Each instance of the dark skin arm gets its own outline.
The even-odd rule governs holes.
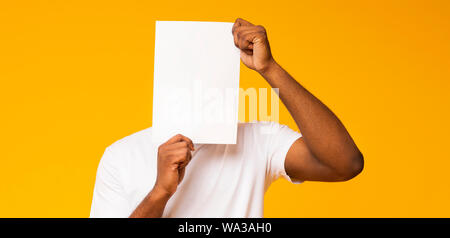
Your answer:
[[[294,142],[287,154],[285,162],[285,169],[291,178],[304,181],[342,181],[350,179],[360,173],[363,167],[363,157],[345,128],[339,120],[320,100],[315,97],[290,76],[273,58],[271,52],[265,29],[261,26],[256,26],[242,19],[237,19],[233,28],[233,33],[236,46],[241,49],[241,59],[245,65],[261,74],[273,88],[279,88],[280,98],[288,109],[302,133],[303,137]],[[186,167],[192,158],[191,152],[194,148],[191,140],[181,135],[176,135],[160,146],[158,150],[158,166],[157,179],[153,188],[130,216],[131,218],[148,217],[161,217],[167,202],[177,189],[178,184],[182,181]]]
[[[178,185],[182,180],[184,176],[186,167],[190,161],[192,157],[191,151],[195,150],[193,143],[189,138],[179,134],[171,138],[166,142],[159,146],[158,150],[157,167],[157,178],[153,188],[138,206],[130,216],[130,218],[157,218],[162,217],[165,207],[169,199],[176,191]]]
[[[363,168],[363,157],[353,140],[344,126],[332,111],[301,85],[276,62],[271,53],[266,31],[263,26],[256,26],[242,19],[237,19],[233,27],[233,33],[236,46],[241,50],[241,60],[248,67],[256,71],[274,88],[279,88],[280,98],[287,108],[301,131],[303,136],[292,145],[286,156],[285,167],[287,174],[294,179],[304,181],[343,181],[351,179],[361,172]]]
[[[130,218],[158,218],[162,217],[164,210],[168,200],[170,199],[171,195],[172,194],[169,194],[164,191],[156,189],[152,189],[139,205],[130,216]]]

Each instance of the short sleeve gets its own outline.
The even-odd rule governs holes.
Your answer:
[[[129,217],[128,203],[127,200],[124,196],[124,190],[120,178],[115,158],[114,159],[115,154],[107,147],[100,161],[97,172],[90,214],[90,218],[109,217]]]
[[[261,126],[259,126],[259,134],[263,140],[263,144],[266,146],[263,149],[266,155],[267,159],[267,174],[270,181],[272,182],[281,177],[282,177],[291,182],[297,184],[301,183],[303,181],[292,180],[287,174],[285,170],[285,159],[288,152],[294,142],[302,136],[300,133],[293,130],[288,127],[289,126],[279,124],[274,122],[268,122],[266,123],[261,123]]]

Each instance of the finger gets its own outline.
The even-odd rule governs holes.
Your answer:
[[[259,36],[259,32],[255,31],[248,31],[250,32],[242,33],[240,36],[238,42],[239,48],[243,50],[251,50],[253,49],[254,39]]]
[[[171,138],[165,143],[163,144],[171,144],[182,141],[186,141],[189,145],[190,149],[193,150],[195,149],[193,144],[192,140],[187,137],[183,136],[185,135],[178,134],[176,135]]]
[[[182,141],[186,141],[188,143],[190,150],[193,150],[191,151],[195,150],[194,145],[191,139],[183,135],[181,135],[181,139]]]
[[[253,24],[241,18],[237,18],[235,21],[234,25],[239,26],[252,26]]]
[[[249,53],[245,52],[241,50],[240,57],[243,62],[251,62],[252,60],[252,59],[253,55],[252,57],[253,52]]]
[[[251,50],[245,49],[240,51],[247,55],[251,55],[249,56],[253,55],[253,50]]]
[[[243,27],[255,26],[253,24],[241,18],[237,18],[235,21],[234,25],[233,23],[232,32],[235,37],[235,35],[234,34],[238,28]],[[236,41],[235,44],[237,47]]]
[[[242,35],[248,32],[253,32],[258,30],[259,29],[254,26],[240,26],[233,28],[232,35],[233,33],[233,36],[234,42],[236,46],[237,48],[238,46],[238,41],[241,35]]]
[[[232,32],[232,33],[236,33],[242,31],[255,30],[259,29],[255,26],[242,25],[240,26],[233,27]]]
[[[184,168],[189,164],[192,159],[192,154],[189,152],[186,156],[182,158],[182,160],[178,163],[178,167],[179,169]]]
[[[190,151],[186,152],[188,153],[181,153],[175,158],[177,158],[176,163],[178,164],[178,168],[182,168],[186,167],[191,160],[192,159],[192,155]]]
[[[167,144],[171,144],[181,141],[182,137],[182,135],[180,134],[178,134],[174,136],[169,139],[166,143]]]
[[[264,33],[260,27],[256,26],[242,26],[235,29],[237,30],[233,33],[236,46],[239,47],[239,41],[243,39],[248,39],[249,37],[249,34],[263,34]],[[249,42],[253,43],[252,41]],[[250,35],[251,36],[253,35]]]
[[[173,151],[171,150],[175,151],[181,149],[187,148],[187,149],[191,150],[191,147],[189,143],[185,141],[179,141],[181,142],[177,142],[172,144],[166,145],[165,149],[168,151]]]
[[[167,141],[162,144],[163,145],[169,145],[174,143],[179,142],[180,138],[180,134],[178,134],[168,139]]]
[[[249,45],[250,45],[254,44],[251,41],[251,37],[250,39],[247,35],[246,37],[241,37],[238,41],[238,47],[242,50],[250,50]]]
[[[171,144],[173,145],[168,145],[167,152],[166,152],[168,156],[173,157],[175,157],[177,161],[179,157],[185,156],[185,157],[189,155],[187,154],[191,152],[191,151],[189,147],[184,145],[180,145],[182,146]]]

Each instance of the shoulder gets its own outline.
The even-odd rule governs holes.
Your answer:
[[[128,153],[130,152],[142,150],[146,148],[152,148],[153,143],[152,142],[151,138],[152,128],[150,127],[145,129],[144,129],[122,138],[116,141],[106,148],[106,152],[113,154],[119,154]]]
[[[251,122],[243,123],[239,123],[238,126],[238,142],[239,140],[241,144],[242,143],[246,142],[247,143],[251,141],[256,142],[262,142],[262,140],[265,140],[270,133],[268,132],[273,131],[274,124],[275,125],[279,125],[279,124],[275,122],[259,121],[253,121]]]
[[[254,121],[249,123],[239,123],[239,127],[238,132],[239,138],[247,140],[257,140],[261,142],[265,141],[266,142],[271,143],[271,141],[286,140],[290,141],[292,139],[297,139],[302,136],[301,133],[293,130],[286,125],[280,124],[276,122],[266,121]]]
[[[268,126],[273,124],[277,122],[265,121],[253,121],[251,122],[240,122],[238,123],[238,127],[239,129],[250,130],[259,129],[259,128]]]
[[[251,133],[252,134],[266,135],[276,131],[281,128],[286,127],[285,125],[282,125],[276,122],[268,121],[251,121],[253,122],[243,123],[239,123],[238,125],[238,129],[239,133],[243,133],[247,134]]]

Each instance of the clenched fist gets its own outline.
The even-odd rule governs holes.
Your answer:
[[[271,52],[265,28],[261,26],[256,26],[251,23],[240,18],[238,18],[235,22],[233,26],[232,31],[234,38],[234,42],[236,46],[241,50],[241,54],[240,54],[242,62],[248,67],[262,74],[270,67],[274,64],[274,61]]]
[[[186,167],[190,161],[192,157],[191,151],[195,149],[192,141],[188,138],[182,135],[178,134],[171,138],[166,142],[159,146],[158,150],[157,167],[157,177],[154,188],[160,191],[162,191],[170,195],[174,194],[176,190],[178,185],[183,179]]]

